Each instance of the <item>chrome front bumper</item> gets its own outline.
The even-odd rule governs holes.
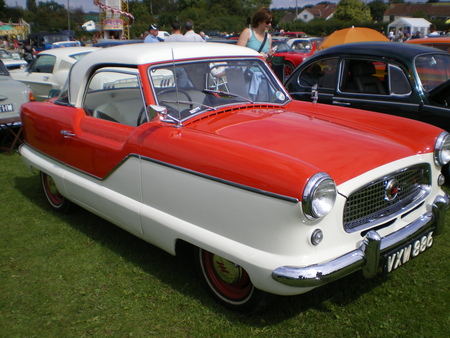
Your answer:
[[[380,267],[380,253],[406,242],[423,231],[434,226],[435,230],[434,234],[438,235],[442,232],[445,222],[445,214],[450,204],[449,196],[446,194],[436,198],[432,206],[432,210],[407,226],[383,238],[374,230],[368,232],[361,246],[357,249],[326,263],[298,268],[296,267],[285,266],[275,269],[272,274],[273,279],[283,284],[296,287],[317,287],[336,280],[361,269],[365,277],[372,278],[376,275]]]

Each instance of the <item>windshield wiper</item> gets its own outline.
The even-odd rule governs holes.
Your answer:
[[[206,108],[210,110],[216,110],[216,108],[211,106],[205,105],[205,104],[193,101],[172,100],[162,100],[159,102],[164,103],[173,103],[191,105],[198,105],[198,107],[192,109],[191,111],[194,110],[199,110],[200,108],[200,106]],[[191,114],[198,112],[196,111],[192,113]]]
[[[213,90],[207,89],[202,90],[203,94],[204,93],[210,94],[217,95],[221,98],[229,99],[230,98],[239,98],[250,103],[254,104],[255,103],[251,100],[247,98],[240,95],[228,92],[222,91]]]

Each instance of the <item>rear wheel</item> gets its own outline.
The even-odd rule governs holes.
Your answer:
[[[49,203],[53,209],[62,212],[68,212],[71,204],[71,202],[61,195],[57,188],[55,183],[52,177],[43,172],[40,172],[40,178],[43,189],[46,197]]]
[[[224,258],[199,248],[197,261],[200,273],[208,289],[215,299],[230,309],[235,310],[249,312],[256,312],[264,308],[268,300],[270,295],[262,291],[255,288],[250,279],[248,274],[243,268]]]
[[[284,78],[286,79],[291,75],[295,68],[293,63],[286,61],[284,64]]]

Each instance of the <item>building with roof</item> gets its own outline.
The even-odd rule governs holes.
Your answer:
[[[311,8],[306,8],[301,12],[298,15],[296,19],[304,22],[308,22],[314,19],[321,18],[327,20],[332,18],[337,6],[336,4],[318,4]]]
[[[285,15],[280,21],[282,23],[291,22],[296,20],[300,20],[304,22],[308,22],[316,18],[321,18],[326,20],[331,19],[337,7],[337,4],[320,4],[310,8],[304,8],[303,11],[297,14],[290,12]]]
[[[396,20],[400,18],[412,18],[418,13],[422,12],[426,14],[430,20],[434,20],[439,19],[446,20],[450,19],[450,2],[422,3],[413,3],[409,2],[407,3],[395,3],[389,4],[384,14],[383,21],[386,22],[391,22]]]

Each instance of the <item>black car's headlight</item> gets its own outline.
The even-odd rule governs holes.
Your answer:
[[[434,158],[436,165],[440,166],[444,166],[446,164],[450,162],[450,134],[447,132],[442,132],[437,139],[435,145],[434,154]]]
[[[305,216],[310,219],[319,219],[325,217],[333,208],[336,198],[336,186],[334,181],[326,173],[320,172],[311,177],[311,178],[306,185],[303,194],[302,205]]]

